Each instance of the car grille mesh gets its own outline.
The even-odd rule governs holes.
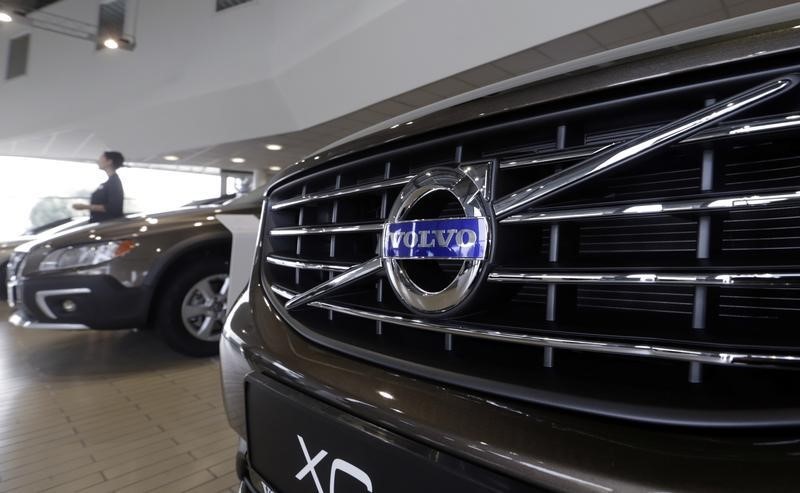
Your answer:
[[[770,354],[780,354],[785,362],[800,356],[800,284],[735,287],[724,283],[726,274],[798,273],[800,201],[776,201],[751,207],[669,213],[654,211],[651,206],[676,201],[712,201],[745,196],[790,195],[800,190],[800,158],[794,126],[784,125],[753,133],[725,131],[762,122],[791,122],[796,117],[787,110],[800,109],[796,92],[784,96],[566,192],[547,199],[536,207],[555,219],[497,225],[496,271],[510,276],[532,274],[528,282],[487,282],[470,310],[450,319],[425,319],[406,310],[381,274],[358,282],[290,313],[289,321],[323,343],[391,367],[402,360],[406,371],[506,396],[600,412],[609,401],[628,410],[605,413],[653,421],[705,423],[691,411],[732,413],[731,423],[765,424],[762,418],[743,419],[747,412],[800,409],[800,397],[774,394],[779,385],[797,385],[798,374],[792,366],[767,361]],[[433,167],[485,159],[495,160],[499,167],[495,191],[498,197],[577,163],[600,148],[629,140],[769,78],[744,72],[713,79],[707,72],[677,88],[667,80],[645,87],[610,90],[576,106],[565,101],[543,113],[528,109],[338,160],[283,182],[268,198],[263,276],[279,303],[377,255],[381,226],[400,189],[413,175]],[[715,365],[689,354],[703,350],[765,355],[767,364]],[[438,324],[537,337],[537,344],[519,344],[437,330]],[[701,273],[720,282],[626,283],[618,279],[650,273],[670,274],[680,278]],[[569,217],[573,212],[594,208],[630,208],[643,207],[641,215]],[[633,355],[598,348],[605,343],[656,349]],[[687,351],[677,357],[652,357],[663,347]],[[598,343],[597,347],[558,346],[562,339]],[[430,268],[445,271],[459,266],[430,264]],[[404,318],[402,324],[375,315]],[[790,419],[773,419],[770,423],[796,423]],[[601,274],[615,277],[586,281]]]

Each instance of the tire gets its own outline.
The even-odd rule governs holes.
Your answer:
[[[185,265],[181,270],[167,280],[168,286],[163,292],[155,319],[155,325],[161,336],[170,347],[178,352],[191,356],[202,357],[218,354],[220,336],[225,317],[229,267],[228,261],[220,257],[204,257]]]

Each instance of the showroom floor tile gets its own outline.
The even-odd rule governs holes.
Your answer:
[[[236,483],[234,468],[236,437],[227,423],[221,398],[218,360],[186,358],[171,351],[153,334],[146,332],[66,332],[22,330],[7,325],[8,311],[4,303],[0,308],[0,493],[49,491],[56,492],[206,492],[233,491]]]

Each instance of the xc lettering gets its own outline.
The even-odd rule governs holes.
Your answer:
[[[359,482],[365,486],[367,492],[372,493],[373,489],[371,480],[367,474],[362,470],[350,463],[341,459],[336,458],[332,462],[330,470],[329,483],[329,493],[335,493],[335,481],[338,472],[346,474]],[[321,484],[317,473],[316,468],[329,453],[324,450],[319,451],[312,459],[304,440],[300,435],[297,435],[301,450],[306,461],[306,464],[295,476],[297,480],[301,481],[310,473],[318,493],[326,493]]]

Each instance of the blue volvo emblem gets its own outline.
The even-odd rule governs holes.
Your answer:
[[[485,218],[453,218],[447,219],[404,221],[386,224],[384,237],[383,256],[387,258],[406,259],[484,259],[487,251],[488,227]]]
[[[465,163],[456,168],[431,168],[413,177],[400,192],[384,224],[379,246],[380,255],[389,283],[400,301],[409,308],[421,314],[442,314],[465,306],[486,276],[487,264],[491,261],[493,248],[493,228],[490,199],[494,162]],[[442,271],[439,266],[427,264],[423,269],[430,268],[430,275],[448,281],[443,287],[430,285],[418,267],[411,264],[425,260],[453,260],[462,263],[457,271]],[[449,216],[436,217],[436,208],[425,208],[443,201],[450,204]]]

